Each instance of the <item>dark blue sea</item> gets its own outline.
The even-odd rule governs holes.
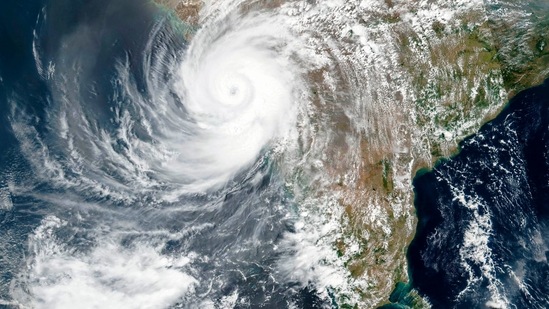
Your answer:
[[[414,181],[415,198],[418,220],[417,233],[408,250],[408,256],[412,285],[421,295],[426,296],[434,308],[549,308],[549,81],[542,85],[524,91],[515,96],[501,114],[481,128],[479,132],[463,141],[458,154],[437,164],[433,170],[419,172]]]

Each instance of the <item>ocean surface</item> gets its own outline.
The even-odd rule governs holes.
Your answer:
[[[409,248],[408,255],[412,286],[429,299],[434,308],[549,308],[549,300],[549,82],[522,92],[515,96],[501,114],[481,128],[479,132],[463,141],[458,154],[437,164],[433,171],[420,171],[414,181],[415,195],[415,204],[419,221],[416,235]]]
[[[327,305],[313,289],[282,277],[279,257],[285,252],[276,250],[284,233],[293,233],[292,215],[295,206],[271,162],[263,155],[221,189],[204,194],[194,193],[189,184],[210,179],[195,169],[196,179],[183,179],[159,167],[166,179],[154,176],[151,170],[136,176],[132,173],[140,158],[152,153],[137,147],[160,144],[159,131],[186,121],[186,111],[166,85],[171,83],[173,63],[185,55],[187,44],[173,15],[147,1],[3,1],[0,6],[0,306],[17,307],[22,304],[43,308],[71,308],[77,301],[100,308],[157,308],[166,307],[189,308],[221,306],[279,308],[290,306],[319,308]],[[148,124],[136,121],[150,112]],[[189,186],[189,192],[174,192],[175,188]],[[183,135],[195,132],[180,126]],[[169,115],[162,119],[162,111]]]

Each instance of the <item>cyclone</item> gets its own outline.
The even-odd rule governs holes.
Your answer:
[[[299,190],[307,190],[313,181],[304,168],[313,162],[319,168],[317,156],[327,135],[318,135],[308,126],[320,113],[314,110],[309,73],[326,59],[306,57],[309,36],[297,32],[288,15],[257,11],[246,12],[239,6],[212,14],[202,28],[192,31],[192,39],[186,38],[181,23],[151,4],[122,2],[103,7],[100,1],[83,8],[75,4],[45,4],[33,26],[32,57],[42,89],[38,99],[17,95],[9,96],[9,121],[32,177],[11,187],[10,192],[40,209],[29,234],[26,270],[13,279],[7,304],[44,308],[69,308],[76,303],[85,303],[94,308],[176,308],[249,306],[323,306],[330,303],[327,282],[342,279],[341,271],[328,265],[324,259],[336,254],[328,248],[322,249],[315,244],[319,236],[303,227],[301,203],[309,203],[292,186],[299,174]],[[62,14],[61,5],[76,15],[86,11],[89,16],[73,22]],[[122,24],[116,22],[131,9],[136,17]],[[52,36],[52,27],[67,30]]]
[[[263,148],[279,139],[289,138],[291,128],[295,127],[299,108],[307,100],[303,79],[303,72],[291,57],[294,52],[289,44],[295,38],[285,27],[276,27],[282,23],[275,16],[257,16],[247,17],[242,21],[224,21],[201,30],[194,39],[183,62],[177,70],[174,90],[182,101],[186,102],[184,108],[192,118],[189,124],[194,135],[187,140],[173,143],[181,145],[177,151],[182,157],[175,162],[175,169],[181,171],[181,175],[193,178],[194,186],[211,185],[225,181],[233,175],[241,168],[257,158]],[[218,36],[221,31],[231,31],[226,34]]]

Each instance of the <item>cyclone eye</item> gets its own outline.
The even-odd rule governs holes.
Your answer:
[[[236,96],[238,93],[238,87],[234,86],[232,86],[231,88],[230,86],[229,93],[232,96]]]

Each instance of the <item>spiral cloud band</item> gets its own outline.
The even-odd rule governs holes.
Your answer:
[[[12,294],[16,302],[38,308],[64,308],[83,301],[93,307],[168,308],[172,307],[207,308],[231,307],[237,301],[248,306],[298,307],[303,298],[329,302],[334,284],[341,291],[349,291],[350,276],[330,241],[339,234],[342,208],[337,205],[344,195],[334,190],[332,183],[356,179],[356,169],[346,168],[360,165],[360,138],[369,114],[381,111],[357,100],[367,96],[343,57],[343,41],[334,33],[320,31],[323,20],[308,20],[311,6],[301,1],[266,10],[260,2],[249,8],[239,1],[221,1],[205,5],[200,29],[190,31],[164,11],[146,10],[134,3],[100,4],[84,8],[95,13],[56,36],[50,35],[64,15],[53,6],[45,6],[37,19],[33,39],[33,60],[44,89],[39,113],[28,109],[22,103],[36,98],[11,98],[10,123],[33,175],[9,192],[40,202],[43,210],[29,235],[28,270],[15,281]],[[135,20],[119,22],[131,7],[137,9]],[[105,36],[104,26],[114,35]]]

